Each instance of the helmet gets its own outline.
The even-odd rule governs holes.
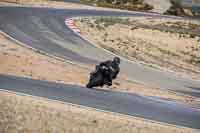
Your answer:
[[[120,64],[120,58],[118,57],[114,57],[113,60],[114,63],[119,64]]]

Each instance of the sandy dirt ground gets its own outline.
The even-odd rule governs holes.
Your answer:
[[[140,18],[112,18],[114,17],[106,18],[98,17],[96,18],[82,18],[76,19],[76,26],[80,28],[82,36],[94,44],[102,47],[110,51],[123,56],[131,60],[135,61],[139,61],[153,67],[168,71],[175,72],[180,75],[184,76],[188,76],[193,78],[200,79],[199,74],[200,76],[200,22],[192,21],[188,21],[164,19]]]
[[[130,118],[125,116],[121,116],[113,114],[96,111],[88,108],[84,108],[66,104],[50,101],[46,101],[45,99],[41,99],[23,96],[17,95],[11,93],[0,91],[0,107],[1,105],[0,113],[0,133],[14,133],[18,132],[23,133],[81,133],[125,133],[161,133],[196,133],[200,131],[187,128],[180,128],[163,124],[160,124],[137,118]]]

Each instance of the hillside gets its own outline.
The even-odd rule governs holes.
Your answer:
[[[85,4],[94,5],[100,7],[116,8],[118,9],[133,10],[145,11],[152,10],[153,8],[153,6],[149,5],[150,4],[144,2],[144,0],[80,0],[82,4],[83,3]]]
[[[170,1],[172,5],[164,14],[170,15],[183,16],[200,16],[200,1],[198,0],[170,0]]]

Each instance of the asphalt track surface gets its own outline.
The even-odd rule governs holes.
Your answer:
[[[34,80],[26,78],[22,78],[10,76],[0,75],[0,87],[10,91],[13,91],[32,95],[66,102],[85,106],[113,112],[145,118],[147,119],[159,121],[176,125],[179,125],[194,128],[200,128],[200,122],[199,124],[200,116],[200,111],[188,107],[180,104],[176,104],[172,102],[168,102],[157,99],[149,98],[136,95],[132,94],[115,92],[110,91],[106,91],[99,89],[87,89],[83,87],[72,85],[59,84],[45,81]]]
[[[0,29],[15,39],[32,47],[46,52],[53,55],[75,62],[87,65],[93,65],[102,60],[111,59],[113,55],[92,45],[75,34],[68,28],[66,26],[64,22],[66,18],[81,16],[142,16],[161,17],[156,15],[135,12],[131,13],[106,11],[86,10],[68,10],[44,8],[30,8],[8,7],[0,7]],[[106,92],[98,90],[90,90],[82,87],[69,85],[64,85],[47,82],[2,75],[0,77],[0,88],[32,95],[45,97],[51,99],[53,99],[96,108],[124,114],[131,115],[172,124],[195,128],[200,128],[200,111],[196,109],[192,109],[183,105],[166,102],[156,99],[152,99],[129,94],[113,92]],[[122,72],[128,75],[132,79],[150,85],[156,86],[165,89],[170,89],[182,92],[183,93],[187,93],[194,96],[200,96],[200,92],[198,88],[200,87],[200,82],[185,78],[178,77],[171,73],[163,72],[135,63],[123,60],[121,66]]]

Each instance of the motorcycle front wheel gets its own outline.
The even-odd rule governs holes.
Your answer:
[[[89,82],[86,86],[88,88],[92,88],[98,86],[103,86],[102,75],[100,75],[100,74],[95,76],[91,75]]]

